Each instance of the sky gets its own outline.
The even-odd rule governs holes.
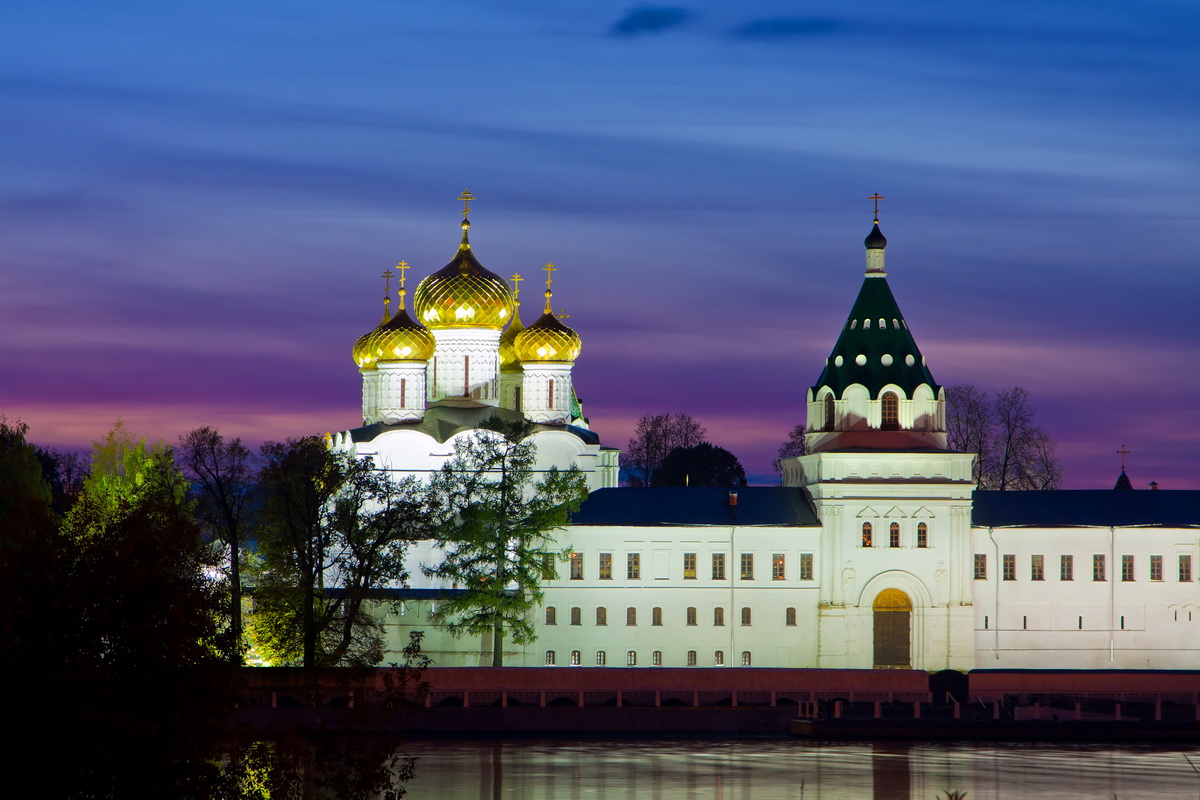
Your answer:
[[[29,424],[31,442],[82,449],[123,417],[131,431],[170,441],[200,424],[252,442],[352,428],[361,422],[361,381],[349,351],[381,316],[382,270],[406,259],[413,282],[445,265],[458,246],[462,188],[473,191],[471,242],[482,264],[499,275],[525,274],[525,322],[535,319],[540,266],[555,262],[554,301],[584,340],[573,378],[592,425],[607,445],[623,447],[642,414],[689,412],[761,482],[770,482],[773,453],[805,412],[805,391],[817,379],[860,286],[874,193],[879,192],[890,284],[936,380],[994,390],[1023,385],[1056,445],[1069,488],[1111,488],[1125,446],[1134,488],[1200,489],[1200,326],[1194,307],[1200,295],[1200,6],[1190,0],[943,2],[693,2],[657,5],[536,0],[174,2],[129,0],[116,4],[43,0],[0,9],[0,414]]]

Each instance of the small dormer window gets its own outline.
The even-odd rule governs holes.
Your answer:
[[[892,327],[895,329],[899,330],[901,326],[900,325],[899,321],[897,319],[893,318],[892,323]]]
[[[871,320],[869,319],[865,319],[863,325],[863,329],[868,331],[871,327]]]
[[[895,430],[899,429],[898,413],[898,396],[893,392],[889,392],[884,393],[881,399],[881,428],[885,430]]]
[[[852,330],[856,329],[857,325],[857,321],[858,320],[854,319],[850,321],[849,329],[850,328]]]
[[[832,395],[827,395],[824,402],[825,425],[824,426],[826,431],[831,431],[835,430],[836,422],[836,408],[834,399]]]
[[[886,329],[886,321],[883,317],[878,320],[878,326],[881,330]]]

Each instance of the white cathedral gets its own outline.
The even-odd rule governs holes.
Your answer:
[[[549,264],[543,315],[526,328],[520,319],[517,289],[482,266],[471,247],[464,204],[461,245],[448,265],[421,281],[413,296],[414,320],[406,311],[403,261],[398,306],[356,343],[352,353],[362,376],[363,426],[332,436],[332,448],[366,457],[396,475],[428,475],[453,454],[454,443],[492,415],[535,422],[538,466],[578,466],[586,477],[590,497],[555,540],[570,553],[534,615],[539,639],[525,648],[508,645],[504,663],[516,666],[674,666],[968,669],[981,668],[1194,669],[1200,666],[1200,603],[1196,572],[1200,549],[1200,491],[1133,491],[1123,473],[1116,490],[991,492],[975,489],[971,455],[948,450],[944,388],[935,382],[888,285],[884,239],[877,216],[867,238],[865,279],[830,355],[807,396],[806,455],[784,461],[782,486],[729,488],[618,488],[618,453],[590,430],[572,387],[581,338],[552,313]],[[399,605],[385,620],[392,652],[398,652],[414,628],[426,631],[424,649],[439,667],[491,664],[491,636],[455,639],[429,621],[429,612],[452,588],[421,577],[420,566],[438,559],[432,544],[420,543],[410,552],[413,585],[397,590]]]

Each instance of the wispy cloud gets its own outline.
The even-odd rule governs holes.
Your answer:
[[[659,34],[688,24],[695,17],[694,13],[684,8],[673,6],[641,6],[631,10],[610,28],[610,35],[628,37],[650,34]]]

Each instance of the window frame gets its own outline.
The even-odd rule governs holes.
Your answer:
[[[1030,571],[1030,581],[1045,581],[1045,575],[1044,554],[1031,554]]]
[[[685,552],[683,555],[683,580],[695,580],[697,576],[696,564],[697,556],[696,552]]]
[[[1107,582],[1107,573],[1106,554],[1093,554],[1093,582]]]
[[[1060,554],[1060,581],[1074,581],[1074,563],[1072,554]]]
[[[974,580],[988,580],[987,574],[988,572],[987,565],[987,553],[976,553],[974,556]]]
[[[1016,581],[1016,554],[1002,554],[1002,581]]]
[[[814,553],[800,553],[800,575],[799,579],[802,581],[810,581],[814,580]]]
[[[786,554],[782,553],[776,553],[772,555],[772,580],[777,581],[786,580]]]
[[[570,580],[583,580],[583,553],[576,551],[571,553],[569,557],[570,567]]]
[[[750,581],[754,580],[754,553],[740,553],[740,580],[746,581]]]
[[[712,553],[712,580],[727,580],[726,559],[726,553],[721,552],[719,553]]]
[[[600,552],[598,558],[598,580],[612,580],[613,576],[612,563],[612,552]]]
[[[640,580],[640,553],[627,553],[627,580]]]

